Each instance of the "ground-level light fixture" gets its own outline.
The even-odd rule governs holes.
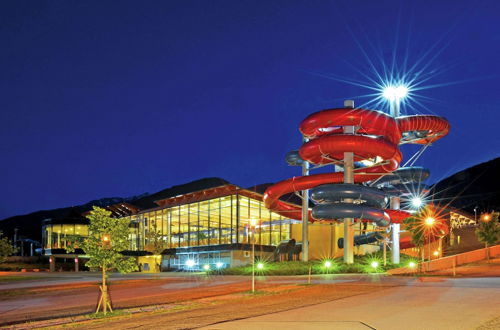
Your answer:
[[[492,217],[488,214],[483,214],[482,217],[481,217],[484,222],[488,222],[491,218]]]
[[[191,259],[188,259],[185,264],[188,268],[192,268],[195,264],[195,261]]]
[[[256,264],[257,268],[257,269],[261,270],[264,269],[264,264],[261,262],[260,262]]]
[[[439,251],[434,251],[433,254],[435,256],[439,256]]]
[[[225,265],[221,262],[217,262],[216,264],[216,268],[219,269],[223,267]]]
[[[210,270],[210,265],[206,264],[203,266],[204,271],[205,270],[206,271]]]
[[[370,264],[372,268],[378,268],[379,264],[379,262],[377,261],[372,261]]]
[[[330,261],[325,261],[324,264],[325,269],[326,268],[330,268],[332,266],[332,262]]]
[[[408,267],[411,268],[415,268],[416,267],[416,263],[412,261],[410,263],[409,261]]]

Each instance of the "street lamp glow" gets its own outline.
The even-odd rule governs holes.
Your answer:
[[[191,259],[188,259],[185,264],[186,264],[187,267],[190,268],[194,266],[195,265],[195,261]]]
[[[257,269],[262,270],[264,268],[264,264],[260,262],[257,264]]]
[[[488,222],[490,219],[490,215],[488,214],[484,214],[482,217],[483,221]]]
[[[425,224],[428,226],[433,226],[435,222],[435,219],[432,217],[427,217],[425,220]]]
[[[423,202],[421,198],[419,197],[414,197],[411,199],[411,203],[414,208],[420,208],[423,204]]]
[[[372,261],[371,264],[370,264],[372,268],[377,268],[379,265],[378,261]]]
[[[398,101],[403,99],[408,95],[409,89],[404,85],[392,86],[392,85],[384,88],[383,93],[383,97],[389,101]]]

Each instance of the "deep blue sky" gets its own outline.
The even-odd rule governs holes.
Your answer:
[[[418,65],[428,73],[445,71],[429,80],[426,85],[449,84],[417,92],[428,100],[414,110],[406,108],[406,113],[434,113],[447,117],[452,125],[452,132],[429,149],[417,164],[429,167],[433,173],[431,181],[436,181],[470,165],[500,156],[499,120],[500,96],[500,1],[495,1],[374,1],[71,1],[13,0],[0,3],[0,88],[0,128],[1,174],[0,218],[33,211],[80,204],[96,198],[153,192],[203,177],[218,176],[242,186],[281,180],[299,174],[299,169],[286,166],[283,154],[301,144],[297,126],[308,114],[324,108],[341,106],[343,99],[370,93],[365,89],[323,77],[312,72],[368,81],[357,71],[373,76],[362,49],[377,63],[377,52],[389,65],[395,48],[398,67],[406,57],[410,66],[428,53]],[[368,99],[356,99],[358,104]]]

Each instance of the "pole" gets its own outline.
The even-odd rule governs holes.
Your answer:
[[[354,241],[353,218],[344,218],[344,262],[347,264],[351,264],[355,261],[353,259]],[[344,152],[344,183],[354,184],[354,152]],[[353,135],[355,134],[355,126],[344,126],[343,133]],[[354,108],[354,102],[349,100],[344,101],[344,106],[347,107]],[[344,199],[344,203],[351,203],[354,201],[351,199]]]
[[[394,264],[400,264],[400,244],[399,246],[400,238],[400,224],[391,224],[392,233],[391,238],[392,242],[391,261]],[[395,97],[390,103],[390,114],[394,119],[400,115],[400,98]],[[393,196],[390,200],[390,205],[391,209],[396,210],[400,210],[400,197]]]
[[[252,231],[252,293],[255,293],[255,238]]]
[[[399,116],[400,114],[400,104],[401,100],[399,98],[395,97],[390,103],[390,115],[395,118]]]
[[[309,259],[309,250],[308,227],[309,203],[309,190],[304,190],[302,193],[302,261],[307,262]],[[302,176],[309,176],[309,163],[304,160],[302,164]],[[302,142],[307,143],[308,139],[304,137]]]
[[[429,227],[428,238],[428,264],[427,271],[430,271],[431,252],[431,244],[430,237],[431,237],[430,233],[430,229]]]
[[[391,225],[391,237],[392,245],[391,256],[391,260],[392,264],[399,264],[400,262],[400,224],[395,223]],[[391,209],[395,210],[399,210],[400,208],[400,197],[393,196],[390,200],[390,205]]]
[[[387,264],[387,234],[384,234],[383,247],[383,258],[384,266],[388,265]]]

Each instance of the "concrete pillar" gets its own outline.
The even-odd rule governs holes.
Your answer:
[[[50,256],[49,259],[49,271],[51,272],[55,272],[55,258],[54,256]]]
[[[344,218],[344,262],[351,265],[354,261],[353,257],[354,255],[354,230],[353,226],[354,218]],[[344,152],[344,183],[354,184],[354,152]],[[344,134],[355,134],[355,126],[345,126],[344,129]],[[342,202],[348,203],[352,203],[354,201],[351,199],[346,199]]]
[[[392,224],[391,227],[391,231],[392,235],[391,239],[392,243],[391,258],[391,262],[394,264],[399,264],[400,262],[400,244],[399,246],[400,238],[400,224]],[[398,210],[400,207],[400,197],[391,197],[390,201],[390,205],[391,209]]]

